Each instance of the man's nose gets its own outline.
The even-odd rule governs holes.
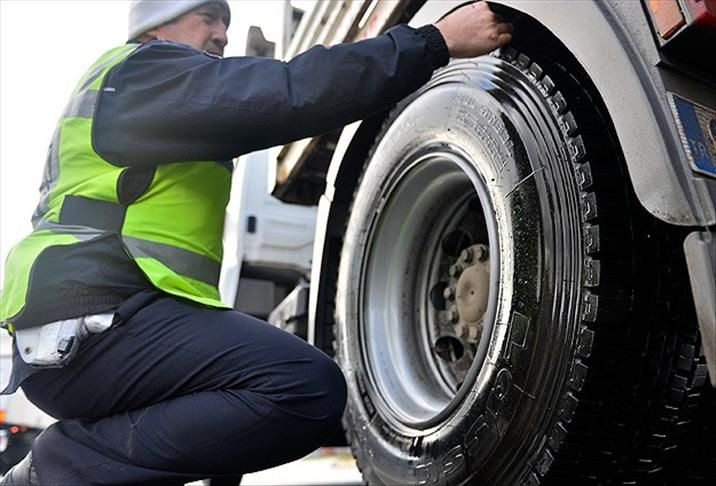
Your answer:
[[[224,22],[219,22],[219,24],[212,33],[212,41],[218,46],[223,49],[228,43],[227,28],[223,23]]]

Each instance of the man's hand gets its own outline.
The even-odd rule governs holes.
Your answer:
[[[513,26],[491,11],[487,3],[482,0],[462,7],[443,18],[435,24],[443,36],[447,45],[450,57],[463,58],[476,57],[490,52],[510,42],[512,38]]]

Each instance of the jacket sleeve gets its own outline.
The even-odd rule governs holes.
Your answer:
[[[323,133],[368,116],[400,100],[428,81],[434,69],[448,62],[447,48],[438,30],[433,25],[415,29],[401,24],[376,38],[329,47],[316,46],[288,62],[264,58],[248,57],[218,58],[180,44],[155,40],[141,46],[128,58],[110,71],[105,79],[93,123],[93,144],[96,151],[107,160],[119,165],[143,165],[192,160],[226,160],[241,154]]]

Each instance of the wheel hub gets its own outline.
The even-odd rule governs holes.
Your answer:
[[[487,309],[489,296],[489,260],[488,246],[478,243],[463,250],[458,261],[450,269],[451,278],[444,295],[447,301],[452,301],[448,311],[448,319],[454,323],[455,337],[474,345],[479,341],[482,334],[484,317]]]

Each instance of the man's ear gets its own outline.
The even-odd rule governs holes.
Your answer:
[[[136,40],[141,43],[144,43],[157,38],[157,36],[152,34],[148,32],[137,37]]]
[[[142,34],[138,39],[142,42],[146,42],[153,39],[162,39],[165,37],[162,33],[162,25],[151,29]]]
[[[158,31],[159,30],[156,26],[155,28],[151,29],[144,33],[141,37],[144,38],[156,38],[160,37]]]

